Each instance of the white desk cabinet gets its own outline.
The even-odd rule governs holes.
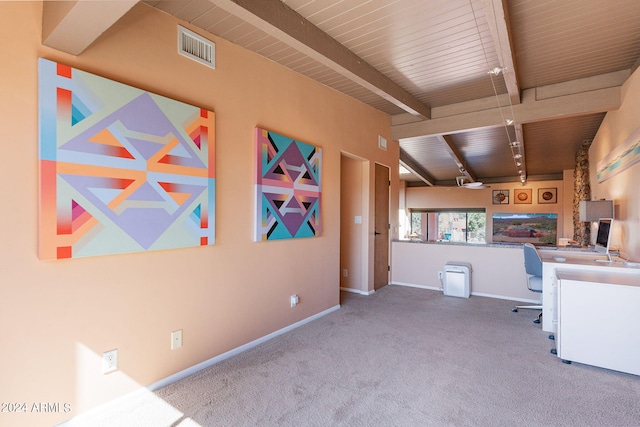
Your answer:
[[[556,335],[557,354],[562,360],[572,361],[633,374],[640,375],[640,277],[635,275],[588,271],[557,270],[558,289],[558,331]]]
[[[616,262],[608,263],[595,261],[597,258],[604,259],[605,257],[592,253],[574,253],[566,251],[554,250],[543,250],[539,250],[543,263],[543,282],[542,303],[543,307],[542,328],[545,331],[555,333],[557,332],[558,311],[557,300],[557,271],[562,270],[569,270],[579,272],[600,272],[610,274],[616,274],[636,276],[636,280],[640,283],[640,268],[623,262]]]

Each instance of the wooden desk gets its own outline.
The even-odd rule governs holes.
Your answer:
[[[640,376],[640,276],[631,274],[591,271],[563,270],[558,269],[556,273],[558,285],[558,331],[556,335],[556,348],[558,357],[564,360],[577,362],[633,374]]]
[[[582,272],[597,272],[611,274],[625,274],[638,276],[637,280],[640,282],[640,264],[626,263],[619,260],[614,260],[614,262],[598,262],[597,260],[603,261],[607,259],[605,255],[598,254],[593,252],[579,252],[556,250],[548,250],[542,249],[539,250],[543,263],[543,282],[542,303],[543,307],[542,328],[545,331],[555,333],[557,332],[558,313],[557,288],[557,270],[564,270]]]

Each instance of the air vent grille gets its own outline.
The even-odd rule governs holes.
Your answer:
[[[182,55],[208,66],[215,69],[215,44],[212,42],[185,28],[178,25],[178,52]]]

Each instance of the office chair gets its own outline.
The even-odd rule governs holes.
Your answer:
[[[529,243],[525,243],[523,248],[524,250],[524,257],[525,269],[527,276],[527,285],[529,290],[533,292],[542,293],[542,261],[534,245]],[[532,305],[528,306],[516,306],[511,312],[518,312],[518,309],[535,309],[542,310],[542,305]],[[541,311],[534,323],[539,323],[543,313]]]

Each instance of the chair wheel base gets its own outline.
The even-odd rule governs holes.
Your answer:
[[[513,308],[511,311],[515,313],[519,312],[518,311],[518,309],[517,308]]]
[[[535,319],[534,318],[533,323],[538,324],[540,324],[540,319]]]
[[[573,363],[569,360],[562,359],[562,363],[566,364],[570,364]]]
[[[557,355],[557,350],[558,349],[554,348],[550,350],[550,353],[554,355]]]

